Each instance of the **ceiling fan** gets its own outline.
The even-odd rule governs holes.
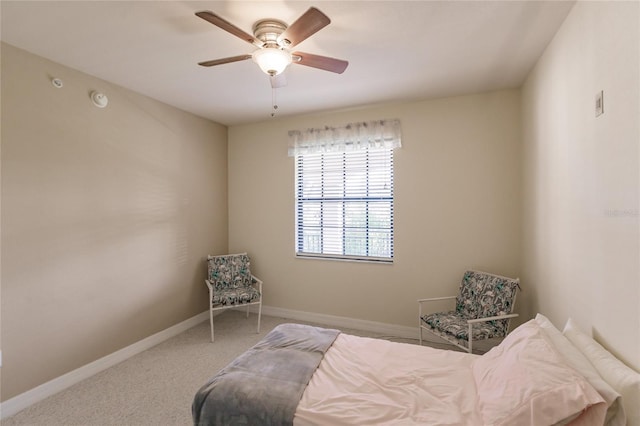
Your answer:
[[[312,7],[289,26],[280,20],[272,19],[263,19],[256,22],[252,27],[253,35],[247,33],[211,11],[203,11],[195,13],[195,15],[257,47],[253,53],[201,62],[197,64],[207,67],[245,60],[252,58],[267,75],[271,76],[271,83],[274,88],[283,85],[281,80],[277,78],[291,63],[295,63],[340,74],[348,67],[348,61],[297,51],[291,51],[292,48],[326,26],[331,22],[329,18],[317,8]]]

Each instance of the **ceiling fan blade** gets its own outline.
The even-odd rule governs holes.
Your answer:
[[[327,16],[315,7],[311,7],[301,16],[294,22],[278,37],[278,41],[282,43],[285,47],[293,47],[326,26],[331,22]]]
[[[215,60],[200,62],[197,64],[199,65],[207,67],[224,64],[234,62],[240,61],[252,58],[252,55],[246,54],[244,55],[240,55],[232,57],[223,58]]]
[[[283,87],[287,85],[287,81],[284,73],[279,74],[274,76],[270,76],[271,87],[275,89],[276,88],[278,88]]]
[[[195,13],[195,15],[228,32],[247,42],[255,45],[259,47],[262,47],[264,43],[252,35],[246,32],[227,21],[226,20],[210,11],[201,11]]]
[[[340,74],[344,72],[348,65],[348,61],[333,58],[329,57],[311,54],[303,52],[293,52],[292,55],[294,63],[295,63],[324,70]]]

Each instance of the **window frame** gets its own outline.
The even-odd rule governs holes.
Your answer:
[[[394,159],[394,148],[368,148],[355,151],[325,152],[300,154],[295,155],[294,171],[295,175],[295,234],[294,246],[296,258],[364,262],[388,264],[393,264],[395,255],[395,230],[394,213],[395,206]],[[348,171],[354,167],[347,167],[347,156],[351,154],[355,155],[366,155],[366,168],[365,193],[358,196],[350,196],[346,195]],[[304,223],[303,212],[305,203],[309,205],[313,203],[318,203],[321,209],[319,230],[321,248],[319,252],[305,251],[304,243],[305,234],[308,230]],[[343,192],[341,197],[330,197],[325,195],[325,168],[326,156],[338,155],[342,162]],[[322,195],[318,197],[304,197],[304,182],[299,181],[304,178],[304,157],[311,157],[320,158],[321,191]],[[347,254],[347,234],[349,230],[364,231],[365,254]],[[324,225],[325,213],[323,207],[326,203],[337,203],[342,205],[341,227],[333,227]],[[348,218],[346,210],[349,206],[356,206],[364,204],[366,226],[354,228],[345,224]],[[384,175],[383,180],[389,184],[388,195],[371,196],[371,190],[374,173],[380,170],[370,171],[372,167],[382,167]],[[341,253],[336,253],[324,247],[326,229],[333,230],[340,229],[341,237]],[[385,210],[385,202],[388,206],[388,217],[386,210],[384,216],[389,225],[382,228],[373,228],[369,225],[376,209],[372,212],[370,207],[382,205]],[[377,230],[383,234],[382,241],[386,238],[388,246],[386,255],[371,255],[371,246],[375,238],[370,235]],[[369,155],[371,151],[385,152],[384,159],[374,161],[370,159]]]

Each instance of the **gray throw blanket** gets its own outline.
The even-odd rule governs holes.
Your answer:
[[[335,330],[296,324],[283,324],[276,327],[254,346],[234,360],[203,386],[196,394],[192,406],[194,425],[292,425],[297,406],[308,383],[323,357],[340,332]]]

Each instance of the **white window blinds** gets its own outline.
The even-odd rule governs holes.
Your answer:
[[[296,191],[296,252],[298,256],[325,257],[365,260],[388,261],[393,260],[393,148],[400,145],[399,132],[395,132],[393,144],[388,137],[385,143],[380,137],[375,144],[365,143],[322,142],[313,146],[307,143],[306,148],[295,155]],[[333,149],[327,150],[329,144]]]

